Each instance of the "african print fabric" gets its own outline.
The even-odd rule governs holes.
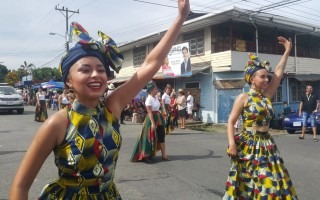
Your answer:
[[[255,90],[250,90],[248,93],[249,97],[247,105],[243,108],[242,115],[244,123],[244,130],[240,133],[235,135],[235,141],[238,153],[237,157],[231,159],[231,164],[232,164],[226,184],[226,189],[223,200],[250,200],[254,199],[265,200],[298,200],[297,196],[288,172],[286,168],[275,143],[271,135],[267,132],[261,132],[250,129],[251,127],[258,126],[265,126],[270,122],[273,111],[271,101]]]
[[[40,100],[39,103],[36,104],[35,119],[35,121],[40,122],[44,122],[48,117],[46,104],[46,100]]]
[[[71,108],[67,108],[69,121],[65,141],[54,149],[55,163],[58,168],[59,179],[53,181],[44,187],[39,199],[81,199],[85,200],[90,199],[97,200],[104,199],[117,200],[121,198],[113,181],[115,172],[116,165],[121,144],[121,136],[119,132],[119,124],[117,119],[101,103],[95,108],[88,108],[76,101],[75,101]]]
[[[160,151],[160,145],[157,139],[157,132],[155,131],[151,131],[151,121],[149,116],[147,115],[143,124],[143,127],[141,132],[140,133],[130,159],[132,161],[140,161],[146,158],[154,156],[159,149]],[[153,118],[157,127],[160,126],[164,126],[165,122],[163,117],[160,112],[153,112]]]
[[[165,104],[165,108],[166,114],[164,117],[165,121],[165,131],[166,135],[172,134],[171,133],[174,129],[173,122],[173,118],[170,106],[169,104]]]

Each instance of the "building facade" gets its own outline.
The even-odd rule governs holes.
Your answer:
[[[248,52],[258,53],[259,58],[269,60],[274,69],[284,51],[283,47],[277,42],[277,35],[292,39],[293,46],[281,84],[272,100],[276,114],[281,113],[283,101],[287,101],[293,110],[297,110],[306,85],[311,83],[316,93],[320,92],[320,34],[317,27],[283,17],[261,13],[253,15],[247,10],[234,8],[218,13],[200,14],[195,18],[186,21],[175,44],[189,42],[192,67],[192,76],[169,79],[164,79],[160,71],[155,75],[154,79],[160,87],[170,83],[176,90],[180,88],[191,91],[201,107],[199,113],[201,120],[206,123],[226,123],[234,101],[237,95],[248,90],[249,86],[243,81],[243,71],[248,58]],[[120,83],[130,78],[139,68],[148,54],[164,34],[165,30],[158,33],[145,36],[119,47],[125,58],[122,69],[111,82]]]

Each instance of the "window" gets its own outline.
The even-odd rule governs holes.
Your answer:
[[[133,65],[137,67],[141,65],[144,61],[146,57],[146,47],[144,46],[136,48],[133,49]]]
[[[303,93],[304,92],[306,87],[306,83],[305,82],[301,82],[296,79],[292,78],[288,80],[290,81],[289,82],[291,94],[291,101],[300,101],[301,99],[301,97]]]
[[[277,89],[277,90],[272,99],[273,104],[275,102],[282,102],[282,84],[280,84]]]
[[[204,54],[204,31],[202,30],[194,32],[187,34],[186,33],[183,37],[183,41],[185,42],[189,42],[190,48],[190,55],[199,55]]]
[[[185,83],[185,87],[186,89],[189,88],[200,88],[200,86],[199,82],[187,82],[189,83]]]

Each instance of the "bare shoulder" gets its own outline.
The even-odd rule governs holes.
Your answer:
[[[248,100],[248,94],[246,93],[242,93],[238,95],[235,101],[235,103],[241,104],[241,105],[245,106],[247,104]]]
[[[64,139],[66,132],[68,119],[67,116],[67,111],[65,110],[61,110],[55,113],[46,120],[40,128],[38,132],[39,134],[45,137],[48,137],[56,141],[56,144],[61,144]]]

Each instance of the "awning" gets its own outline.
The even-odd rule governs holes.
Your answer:
[[[296,74],[288,77],[292,77],[300,81],[319,81],[320,79],[320,74]]]
[[[217,80],[213,81],[213,83],[216,89],[226,89],[239,88],[243,88],[245,84],[246,83],[244,79],[237,79],[235,80]]]
[[[139,67],[135,67],[131,66],[130,67],[126,67],[121,69],[117,75],[115,72],[115,78],[110,80],[109,82],[108,80],[108,83],[123,82],[130,79],[133,74],[139,69]]]

